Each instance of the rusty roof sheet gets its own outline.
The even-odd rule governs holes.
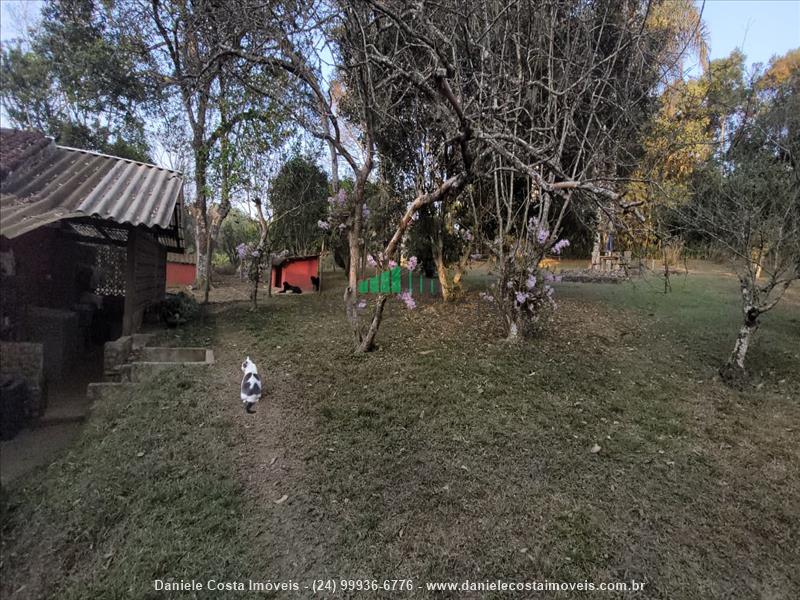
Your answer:
[[[0,235],[13,238],[50,223],[76,217],[96,217],[122,224],[167,229],[179,227],[182,198],[183,177],[180,173],[148,164],[87,151],[50,144],[27,158],[25,166],[15,170],[0,182]]]

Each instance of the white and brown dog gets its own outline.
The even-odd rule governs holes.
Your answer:
[[[242,371],[245,373],[241,383],[241,391],[240,396],[247,413],[253,413],[255,404],[260,400],[262,392],[262,386],[256,365],[252,362],[248,356],[242,364]]]

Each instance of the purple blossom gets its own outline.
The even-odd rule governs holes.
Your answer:
[[[366,205],[362,207],[362,216],[364,220],[368,219],[370,215],[370,211],[368,207]]]
[[[372,255],[371,254],[367,256],[367,262],[368,266],[373,267],[373,268],[377,266],[377,263]]]
[[[247,254],[247,247],[245,243],[242,243],[237,246],[236,247],[236,251],[239,258],[241,260],[245,259]]]
[[[393,260],[390,260],[388,264],[389,268],[392,269],[396,267],[397,267],[397,262]]]
[[[473,239],[473,237],[469,230],[464,229],[466,230],[462,230],[462,236],[467,242],[471,242]]]
[[[493,302],[494,301],[494,297],[492,295],[485,292],[480,292],[479,296],[484,300],[489,302]]]
[[[527,280],[526,283],[527,288],[530,290],[534,289],[536,285],[537,281],[537,279],[534,275],[530,275]]]
[[[517,304],[521,305],[525,303],[529,297],[528,293],[524,292],[516,292],[515,297]]]
[[[408,258],[407,263],[407,269],[410,271],[414,271],[418,265],[418,260],[416,256],[412,256]]]
[[[563,239],[556,242],[552,248],[552,252],[555,254],[560,254],[562,250],[570,245],[569,239]]]
[[[413,297],[409,291],[405,291],[398,295],[398,297],[401,301],[405,303],[406,307],[410,310],[416,309],[416,303]]]
[[[326,221],[320,220],[318,222],[318,227],[321,229],[326,231],[330,229],[330,223]]]
[[[540,244],[544,244],[550,235],[549,230],[540,230],[537,235],[537,239]]]
[[[334,208],[339,208],[343,207],[346,203],[347,199],[345,191],[341,188],[336,195],[328,198],[329,205]]]

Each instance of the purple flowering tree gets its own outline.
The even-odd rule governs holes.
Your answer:
[[[561,278],[541,267],[543,259],[551,255],[558,255],[570,245],[569,240],[558,237],[562,222],[570,205],[571,192],[555,199],[551,193],[541,190],[535,183],[520,177],[512,171],[504,173],[498,170],[494,176],[494,187],[496,198],[494,217],[498,225],[497,236],[487,247],[494,256],[497,267],[497,279],[491,291],[485,298],[493,302],[505,323],[507,339],[512,341],[521,336],[534,334],[546,325],[557,306],[552,284]]]
[[[284,218],[290,217],[296,211],[297,207],[290,209],[279,214],[271,214],[268,219],[262,203],[259,197],[255,197],[250,200],[254,205],[260,231],[259,240],[255,243],[237,245],[237,252],[243,264],[247,264],[248,278],[251,284],[250,297],[252,310],[256,310],[258,299],[258,290],[263,278],[263,274],[266,270],[269,295],[271,295],[271,283],[272,265],[289,254],[288,250],[284,250],[278,254],[272,254],[270,244],[270,230],[272,225]]]
[[[550,292],[539,269],[540,260],[558,244],[561,221],[572,201],[614,203],[624,211],[634,205],[623,203],[615,174],[603,170],[600,163],[631,164],[636,137],[647,117],[648,100],[660,84],[665,65],[674,64],[685,45],[647,24],[649,2],[615,3],[545,2],[482,2],[374,0],[314,4],[314,11],[285,6],[280,12],[257,0],[231,0],[227,14],[244,33],[242,39],[224,51],[240,58],[267,80],[286,79],[291,117],[309,133],[329,144],[334,196],[338,191],[338,160],[343,158],[354,174],[355,186],[346,199],[347,217],[343,223],[348,239],[350,262],[344,302],[358,352],[373,349],[387,297],[376,295],[372,315],[365,330],[357,309],[357,273],[366,233],[364,229],[365,188],[381,151],[381,171],[399,156],[388,157],[386,145],[400,150],[396,154],[424,152],[434,162],[424,186],[406,185],[415,188],[376,262],[381,269],[388,260],[397,260],[405,236],[420,208],[455,199],[469,184],[494,179],[495,186],[528,188],[521,194],[486,194],[494,218],[484,225],[493,231],[492,251],[500,268],[501,287],[494,292],[504,309],[510,337],[515,337],[541,314]],[[338,87],[324,77],[325,58],[314,51],[322,47],[334,49]],[[353,123],[357,136],[345,136],[347,122]],[[399,174],[408,182],[413,176],[407,169]],[[532,290],[526,287],[530,276],[537,278]]]

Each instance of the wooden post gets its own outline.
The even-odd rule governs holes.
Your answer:
[[[125,285],[125,294],[123,318],[122,332],[122,336],[134,334],[135,325],[136,295],[136,284],[135,280],[136,268],[136,247],[137,233],[135,229],[128,230],[127,253],[127,259]]]
[[[268,253],[267,262],[268,267],[267,270],[267,279],[266,277],[268,292],[268,297],[272,298],[272,286],[273,270],[273,266],[272,262],[273,262],[271,251]]]
[[[323,238],[321,249],[318,259],[318,293],[322,292],[323,277],[323,273],[322,262],[325,252],[325,239]]]

